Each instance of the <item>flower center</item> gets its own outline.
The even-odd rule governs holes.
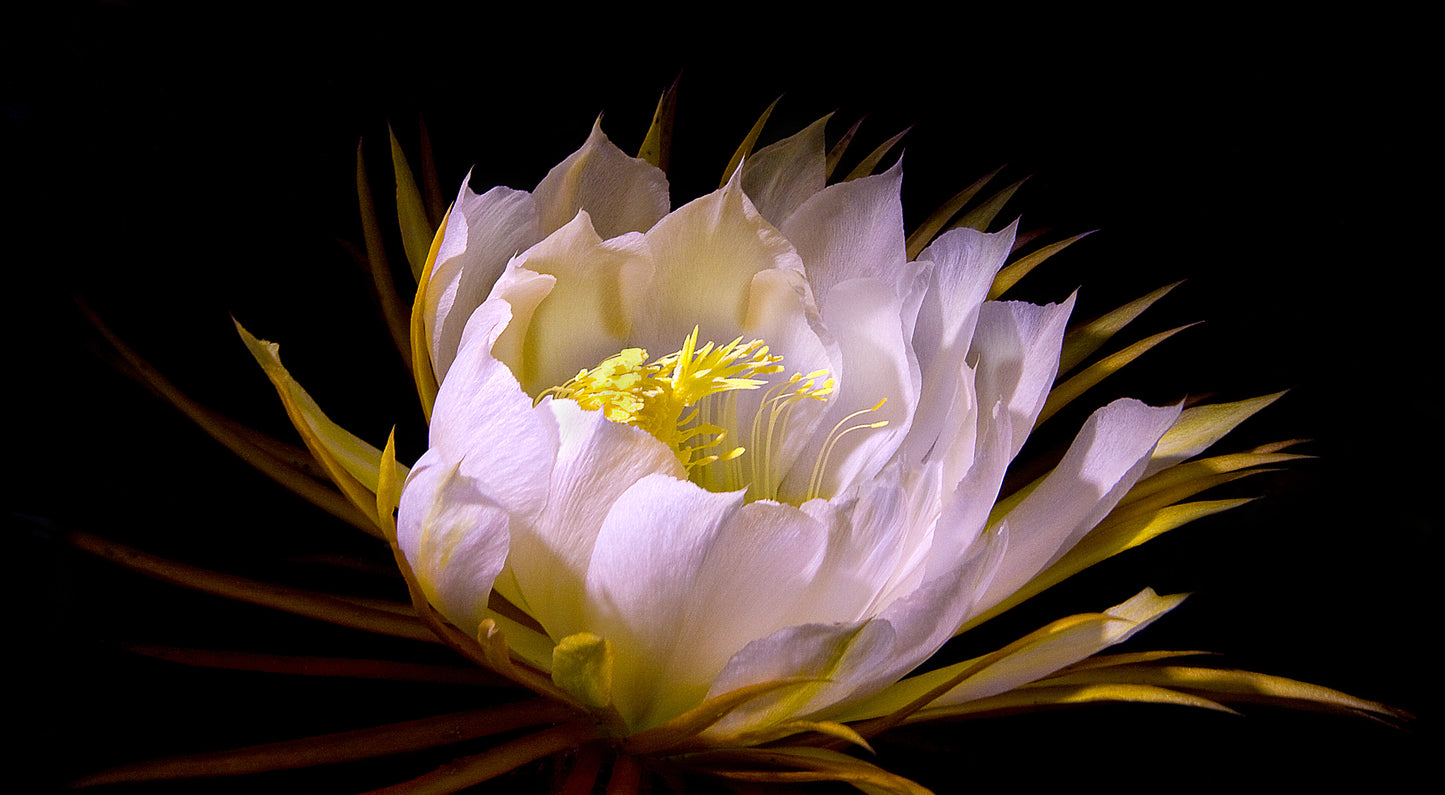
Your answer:
[[[712,491],[748,490],[748,500],[775,499],[785,471],[778,459],[792,410],[803,400],[825,400],[834,391],[834,381],[825,370],[795,375],[767,389],[749,426],[748,446],[739,446],[738,393],[768,386],[769,376],[783,371],[781,356],[772,355],[761,339],[743,343],[741,337],[721,347],[709,342],[697,347],[698,328],[694,328],[679,351],[649,362],[646,349],[627,348],[591,369],[584,369],[566,383],[541,393],[575,401],[586,410],[601,410],[609,420],[639,427],[672,449],[693,482]],[[815,467],[815,477],[839,432],[836,428]]]

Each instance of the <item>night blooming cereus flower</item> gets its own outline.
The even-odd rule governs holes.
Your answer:
[[[971,619],[1016,592],[1096,526],[1144,474],[1181,409],[1121,400],[1097,411],[1056,469],[1017,503],[994,515],[1005,471],[1037,420],[1054,381],[1072,300],[1050,306],[984,300],[1014,243],[1014,227],[990,234],[963,227],[946,232],[909,262],[900,203],[901,168],[826,187],[822,123],[745,160],[721,189],[670,212],[663,172],[616,149],[596,127],[583,149],[552,171],[533,194],[500,188],[478,196],[464,186],[442,232],[419,305],[439,389],[431,418],[430,447],[408,477],[400,502],[398,540],[430,603],[468,635],[502,618],[488,606],[493,590],[536,622],[536,628],[505,627],[512,649],[578,700],[604,712],[624,736],[656,728],[729,693],[768,688],[732,707],[702,735],[726,741],[884,715],[895,685]],[[1114,615],[939,696],[934,707],[1000,692],[1116,643],[1180,601],[1143,592]]]
[[[844,751],[895,725],[1043,705],[1126,699],[1223,709],[1221,700],[1264,700],[1386,714],[1389,708],[1309,685],[1240,671],[1180,666],[1171,652],[1095,657],[1181,603],[1147,589],[1106,611],[1065,617],[987,656],[911,675],[952,637],[1089,565],[1180,525],[1244,500],[1186,501],[1202,490],[1292,457],[1278,444],[1206,459],[1197,456],[1274,397],[1186,408],[1121,399],[1097,409],[1041,477],[1005,492],[1005,477],[1035,426],[1166,334],[1084,366],[1091,355],[1168,287],[1070,331],[1073,297],[1047,305],[995,300],[1026,271],[1073,241],[1056,243],[1013,261],[1017,223],[986,233],[999,201],[956,218],[983,180],[907,235],[900,200],[902,165],[873,173],[886,145],[843,181],[827,184],[842,148],[826,151],[823,122],[754,152],[758,123],[716,191],[673,208],[664,170],[671,103],[665,99],[640,157],[626,155],[595,124],[585,143],[529,192],[498,186],[478,195],[465,185],[435,229],[396,148],[401,225],[418,283],[406,344],[429,425],[429,449],[410,469],[333,424],[280,364],[276,347],[241,331],[310,448],[368,528],[391,541],[421,623],[466,656],[549,699],[530,718],[537,731],[403,785],[452,791],[542,757],[577,749],[614,753],[614,779],[643,768],[748,781],[845,780],[869,791],[918,792],[919,786]],[[575,777],[597,776],[597,765],[577,764]]]

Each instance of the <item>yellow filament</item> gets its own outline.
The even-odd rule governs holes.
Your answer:
[[[889,422],[885,420],[855,425],[843,429],[844,424],[861,415],[879,410],[886,401],[884,397],[874,406],[851,413],[838,422],[830,432],[815,463],[809,482],[809,486],[804,498],[804,502],[820,496],[821,481],[826,470],[828,460],[840,438],[851,432],[864,429],[875,429],[885,427]]]

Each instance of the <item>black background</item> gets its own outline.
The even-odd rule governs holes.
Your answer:
[[[1096,404],[1125,393],[1160,403],[1207,392],[1232,399],[1289,388],[1291,393],[1229,440],[1229,448],[1304,436],[1315,459],[1247,483],[1267,499],[1196,524],[1088,573],[982,632],[966,651],[985,650],[1066,613],[1103,609],[1146,587],[1196,595],[1129,647],[1211,649],[1226,664],[1317,682],[1419,713],[1403,731],[1336,717],[1254,709],[1244,718],[1159,707],[1098,707],[926,730],[880,746],[881,762],[940,791],[1104,780],[1113,789],[1374,779],[1381,786],[1410,784],[1434,749],[1439,707],[1431,633],[1439,552],[1434,248],[1433,165],[1421,145],[1426,66],[1409,18],[1271,17],[1220,10],[1112,17],[984,7],[928,14],[903,6],[794,19],[766,7],[717,7],[684,24],[638,6],[610,21],[559,9],[400,7],[273,13],[252,5],[200,12],[156,3],[66,4],[12,21],[4,35],[7,324],[12,474],[6,479],[15,642],[23,782],[41,787],[118,762],[342,729],[485,703],[488,693],[188,669],[134,655],[125,646],[147,644],[347,656],[445,657],[165,586],[65,549],[64,529],[88,530],[182,560],[262,578],[395,594],[381,576],[336,573],[317,556],[371,554],[370,542],[258,476],[112,368],[71,301],[79,295],[185,390],[218,410],[287,439],[291,434],[274,393],[233,334],[230,315],[282,346],[286,363],[338,423],[379,444],[394,423],[403,460],[420,455],[425,435],[359,269],[341,241],[360,245],[354,190],[356,143],[363,140],[383,210],[388,203],[387,121],[414,153],[419,118],[429,126],[448,194],[471,167],[474,187],[530,187],[583,141],[595,115],[624,150],[638,146],[659,92],[682,75],[671,179],[675,205],[710,189],[755,116],[782,94],[764,143],[834,110],[833,135],[866,114],[856,153],[907,127],[904,202],[911,223],[979,174],[1006,163],[1005,177],[1033,176],[1010,212],[1059,236],[1101,229],[1019,286],[1030,300],[1059,300],[1079,285],[1081,318],[1181,278],[1189,280],[1142,319],[1140,333],[1204,319],[1091,396]],[[164,788],[155,791],[355,791],[406,777],[385,766]]]

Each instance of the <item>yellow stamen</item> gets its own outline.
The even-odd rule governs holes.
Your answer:
[[[748,490],[748,500],[775,499],[786,472],[779,457],[792,413],[804,399],[824,401],[834,392],[835,383],[826,370],[797,374],[768,388],[751,423],[750,447],[724,446],[724,441],[738,435],[737,391],[757,389],[770,383],[767,377],[783,371],[781,360],[760,339],[744,343],[740,337],[721,347],[709,342],[697,347],[698,328],[694,328],[677,352],[649,362],[646,349],[627,348],[590,369],[584,369],[566,383],[541,393],[575,401],[584,409],[602,411],[607,419],[641,428],[671,448],[694,482],[712,491]],[[881,407],[882,401],[872,408],[849,415],[830,432],[817,459],[807,492],[809,500],[817,495],[829,456],[841,436],[858,429],[883,427],[883,422],[843,427],[855,417]]]

